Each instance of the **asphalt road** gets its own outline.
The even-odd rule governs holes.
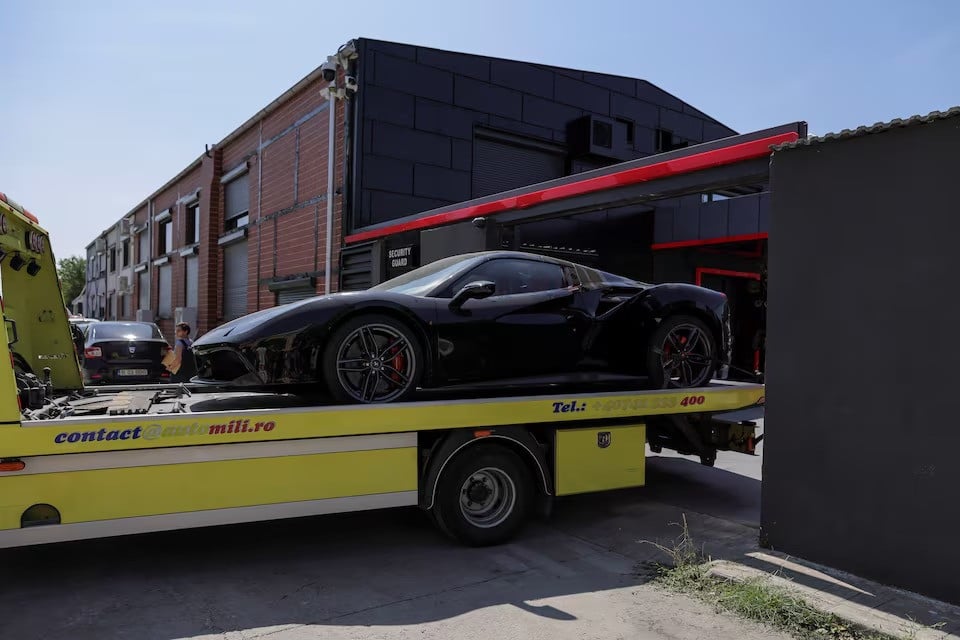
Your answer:
[[[651,583],[651,561],[665,558],[649,541],[669,542],[680,533],[675,524],[685,513],[693,532],[714,557],[737,555],[753,543],[759,502],[759,458],[721,454],[714,469],[692,460],[663,454],[649,459],[647,488],[562,499],[549,522],[535,522],[512,544],[486,549],[466,549],[446,541],[417,510],[405,509],[166,533],[0,552],[0,637],[12,640],[77,640],[206,638],[296,640],[309,638],[530,639],[778,638],[777,634],[721,614],[687,597],[670,594]]]

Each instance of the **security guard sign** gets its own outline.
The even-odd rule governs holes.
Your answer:
[[[597,433],[597,446],[602,449],[610,447],[612,436],[610,431],[602,431]]]

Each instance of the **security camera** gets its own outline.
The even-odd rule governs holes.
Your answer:
[[[334,57],[330,56],[327,60],[321,67],[322,77],[327,82],[331,82],[335,80],[337,72],[337,64]]]
[[[338,51],[338,56],[344,60],[348,60],[357,57],[356,41],[350,40],[341,46]]]
[[[354,92],[358,91],[358,82],[356,77],[352,76],[346,76],[345,81],[345,86],[346,90]]]
[[[477,228],[484,228],[487,222],[486,218],[482,217],[476,217],[472,219],[472,224]]]

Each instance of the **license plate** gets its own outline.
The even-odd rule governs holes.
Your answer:
[[[116,372],[120,376],[144,376],[148,375],[148,369],[121,369]]]

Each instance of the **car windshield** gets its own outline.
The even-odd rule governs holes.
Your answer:
[[[467,254],[443,258],[417,268],[370,288],[374,290],[387,291],[412,295],[425,295],[449,279],[454,277],[483,258],[478,254]]]
[[[118,339],[122,340],[137,339],[163,339],[159,329],[156,325],[148,323],[113,323],[101,322],[91,324],[88,330],[91,334],[91,338],[100,340],[109,339]]]

